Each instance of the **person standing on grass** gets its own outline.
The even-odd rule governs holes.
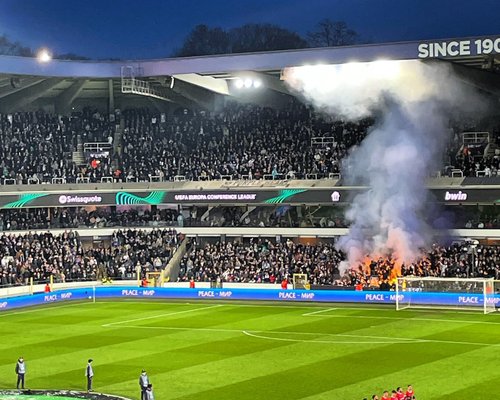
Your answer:
[[[92,391],[92,382],[94,374],[93,371],[92,365],[93,359],[89,359],[88,362],[86,369],[85,375],[87,378],[87,390],[88,392]]]
[[[26,366],[23,358],[21,355],[18,360],[16,364],[15,371],[17,375],[17,382],[16,386],[18,390],[21,383],[21,389],[25,389],[25,380]]]
[[[146,371],[143,369],[139,378],[139,383],[141,391],[141,400],[148,400],[148,397],[147,390],[150,383]]]
[[[152,388],[152,384],[148,384],[146,392],[147,398],[147,400],[154,400],[154,394]]]
[[[404,392],[403,391],[402,387],[398,387],[396,390],[397,398],[399,400],[405,400],[406,398],[406,396]]]
[[[415,397],[415,393],[413,389],[412,385],[408,385],[405,395],[406,395],[406,398],[414,399]]]

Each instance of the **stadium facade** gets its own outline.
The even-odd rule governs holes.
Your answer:
[[[463,79],[489,96],[500,98],[500,36],[492,36],[328,48],[155,60],[111,61],[71,61],[53,60],[46,62],[20,57],[0,56],[0,114],[42,109],[50,113],[65,114],[89,105],[107,114],[131,106],[149,107],[167,116],[180,108],[191,108],[210,111],[217,110],[230,98],[246,102],[261,102],[278,106],[293,94],[280,77],[286,68],[307,65],[337,64],[386,60],[410,60],[427,63],[449,63]],[[3,179],[0,194],[0,208],[7,209],[11,208],[101,205],[174,205],[178,206],[203,205],[211,207],[236,205],[249,207],[277,204],[295,206],[335,205],[348,203],[353,195],[367,188],[344,186],[340,174],[332,174],[323,180],[311,175],[302,180],[294,180],[292,176],[265,177],[261,181],[237,180],[227,177],[217,181],[186,182],[181,175],[173,182],[160,182],[153,176],[149,182],[116,182],[110,177],[93,184],[82,180],[70,183],[58,178],[48,185],[33,181],[28,185],[20,185],[12,179]],[[429,179],[429,186],[436,202],[448,205],[500,205],[500,177],[464,177],[458,173],[449,177],[436,177]],[[245,91],[235,86],[244,79],[260,82],[261,91]],[[494,230],[467,232],[470,236],[485,238],[499,238],[500,234]]]

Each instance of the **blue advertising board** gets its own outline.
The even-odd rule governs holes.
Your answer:
[[[370,291],[304,290],[252,289],[200,289],[178,288],[150,288],[101,286],[94,288],[86,288],[70,289],[46,293],[6,298],[0,301],[0,310],[5,310],[22,307],[74,300],[93,300],[95,292],[96,302],[100,299],[115,298],[190,299],[225,300],[245,300],[315,302],[340,302],[386,304],[394,304],[396,300],[396,292]],[[483,303],[483,295],[474,293],[440,293],[418,292],[404,292],[399,294],[401,302],[409,302],[418,305],[465,306],[474,306],[481,307]],[[500,294],[496,294],[491,300],[495,305],[500,306]]]

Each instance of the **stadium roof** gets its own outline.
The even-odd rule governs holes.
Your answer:
[[[144,80],[166,93],[165,98],[175,103],[184,104],[204,98],[207,104],[212,94],[232,94],[228,82],[232,79],[245,75],[255,76],[262,80],[266,87],[279,92],[288,93],[279,78],[282,70],[287,67],[320,64],[338,64],[350,62],[365,62],[379,60],[427,60],[434,59],[445,60],[464,66],[496,71],[500,66],[500,36],[474,37],[440,40],[407,42],[266,52],[152,60],[114,61],[80,61],[54,60],[43,63],[34,58],[0,56],[0,112],[6,112],[5,102],[11,107],[29,103],[41,98],[55,100],[60,103],[72,102],[76,98],[108,97],[112,92],[116,97],[121,95],[121,79],[124,73]],[[170,91],[171,76],[176,80],[177,87]]]

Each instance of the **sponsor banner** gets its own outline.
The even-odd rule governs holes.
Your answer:
[[[226,204],[258,204],[262,205],[285,204],[321,204],[325,205],[350,203],[359,193],[370,197],[370,190],[365,188],[349,188],[336,187],[329,189],[255,189],[251,190],[231,189],[223,191],[204,190],[194,191],[181,191],[177,190],[161,191],[128,192],[120,191],[77,193],[66,192],[62,193],[55,192],[47,193],[28,193],[20,195],[0,195],[0,208],[52,207],[65,206],[105,205],[124,205],[195,204],[211,204],[215,205]],[[487,204],[500,203],[500,190],[495,188],[476,189],[452,188],[448,189],[430,189],[429,202],[436,202],[450,204],[475,204],[480,203]]]
[[[95,287],[96,300],[108,298],[149,298],[182,299],[247,300],[326,302],[374,303],[381,304],[394,304],[396,300],[396,292],[368,291],[326,290],[290,290],[268,289],[209,289],[163,288],[112,287]],[[452,293],[404,292],[399,294],[401,302],[409,302],[420,305],[464,306],[483,307],[483,294]],[[93,289],[88,287],[83,289],[65,290],[44,294],[6,298],[0,303],[0,310],[8,310],[14,308],[46,304],[74,300],[93,300]],[[495,294],[491,301],[500,308],[500,294]]]
[[[463,39],[439,40],[422,42],[418,44],[418,58],[422,59],[433,58],[448,58],[470,56],[479,56],[496,54],[500,54],[500,37],[483,37],[485,38]]]
[[[47,293],[38,293],[31,295],[27,295],[3,298],[0,302],[0,311],[23,307],[41,305],[51,303],[56,303],[74,300],[89,300],[93,299],[93,288],[80,288],[82,289],[64,290]]]
[[[98,204],[102,202],[102,197],[98,195],[87,196],[73,195],[60,195],[58,199],[59,204],[63,205],[78,204]]]

